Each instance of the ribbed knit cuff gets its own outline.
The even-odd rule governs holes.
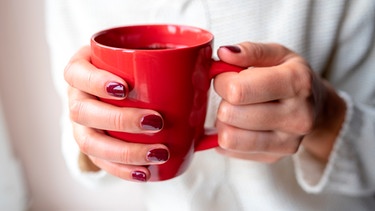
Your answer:
[[[329,158],[328,163],[324,163],[317,159],[302,147],[293,158],[297,180],[300,185],[305,191],[310,193],[333,192],[338,192],[350,194],[350,190],[347,190],[344,185],[343,185],[352,174],[355,174],[357,166],[351,158],[352,150],[351,144],[347,140],[348,132],[353,133],[353,109],[353,102],[347,94],[340,92],[339,95],[345,100],[347,107],[345,120],[333,148]]]

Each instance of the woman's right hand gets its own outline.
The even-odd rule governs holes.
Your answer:
[[[143,181],[147,181],[150,177],[150,173],[146,166],[149,165],[157,165],[166,162],[169,157],[169,152],[167,146],[160,144],[148,144],[131,143],[108,136],[103,130],[119,131],[131,133],[158,133],[162,128],[163,124],[163,120],[160,114],[153,110],[113,106],[98,100],[98,97],[117,100],[121,100],[127,97],[128,84],[123,79],[104,70],[98,69],[90,63],[90,46],[85,46],[78,51],[71,59],[64,72],[64,77],[69,86],[68,94],[69,102],[70,117],[72,121],[74,137],[82,153],[88,156],[89,160],[98,167],[113,175],[126,180]]]

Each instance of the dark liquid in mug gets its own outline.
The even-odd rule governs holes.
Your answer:
[[[159,50],[174,49],[188,47],[184,45],[167,44],[153,44],[148,46],[142,47],[137,47],[133,49],[140,50]]]

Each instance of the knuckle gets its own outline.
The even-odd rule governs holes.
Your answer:
[[[314,79],[313,74],[307,67],[306,69],[306,65],[301,65],[300,68],[295,68],[290,71],[291,75],[290,80],[292,82],[293,86],[292,85],[293,92],[295,96],[299,96],[307,98],[311,96],[313,91],[313,83]]]
[[[80,84],[84,81],[77,79],[84,77],[85,81],[85,83],[87,82],[89,87],[91,81],[93,77],[93,75],[92,71],[82,71],[83,69],[87,69],[87,61],[83,59],[81,59],[73,58],[64,69],[64,79],[70,86],[75,87],[83,86]],[[84,75],[87,73],[87,76]]]
[[[219,106],[217,113],[217,118],[221,121],[225,123],[230,123],[232,118],[232,113],[230,104],[224,101],[222,101]]]
[[[263,54],[265,54],[264,49],[264,44],[258,43],[259,44],[255,44],[250,47],[253,49],[251,49],[255,56],[255,58],[259,58],[260,59],[264,58],[265,55]]]
[[[242,101],[244,97],[243,85],[242,87],[241,83],[237,83],[236,80],[233,80],[229,82],[227,89],[227,101],[232,104],[240,104]]]
[[[219,144],[221,148],[231,150],[236,150],[238,147],[238,140],[235,135],[236,134],[232,131],[233,130],[228,129],[220,131],[219,136]]]
[[[281,139],[279,135],[279,139],[278,150],[274,152],[280,154],[284,156],[286,155],[290,155],[294,154],[298,151],[299,147],[300,144],[302,140],[302,136],[296,136],[284,135]]]
[[[75,139],[81,152],[85,154],[90,154],[91,145],[91,141],[92,137],[90,133],[81,133],[77,134],[77,132],[75,135]]]
[[[64,77],[65,81],[69,83],[70,85],[71,73],[71,69],[73,61],[70,61],[64,69]]]
[[[70,119],[75,122],[80,122],[81,120],[81,115],[84,109],[83,103],[81,101],[75,100],[73,100],[69,102]]]
[[[94,71],[89,71],[88,73],[86,83],[87,81],[87,86],[89,90],[97,88],[95,86],[95,75]]]
[[[126,147],[125,147],[121,149],[120,152],[120,157],[119,159],[121,163],[126,164],[131,164],[135,163],[133,161],[133,156],[130,156],[130,152],[128,148]]]
[[[310,112],[304,112],[298,119],[300,120],[295,122],[299,124],[297,124],[295,125],[295,129],[297,133],[297,134],[301,134],[303,135],[311,133],[314,127],[314,115]]]
[[[113,125],[114,129],[115,130],[119,131],[123,131],[126,130],[128,124],[127,123],[127,117],[126,119],[124,113],[120,112],[116,110],[117,111],[110,112],[109,117],[110,126],[111,125]]]
[[[74,71],[79,65],[80,67],[80,60],[74,59],[72,59],[67,65],[64,70],[64,78],[67,83],[72,86],[74,86],[74,78],[73,73],[76,71]]]
[[[295,53],[293,53],[290,49],[285,46],[278,43],[270,43],[270,45],[274,48],[272,49],[277,49],[280,55],[295,55]]]
[[[264,57],[264,44],[260,43],[256,43],[246,42],[245,44],[246,48],[245,48],[247,52],[247,55],[252,56],[250,57],[255,58],[260,59]]]
[[[298,134],[303,134],[303,135],[311,133],[313,129],[313,125],[315,125],[310,121],[305,121],[305,122],[298,124],[298,129],[297,127]]]

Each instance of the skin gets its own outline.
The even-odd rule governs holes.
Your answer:
[[[219,146],[216,151],[226,156],[268,163],[273,163],[285,157],[295,154],[301,146],[308,152],[322,162],[327,162],[334,143],[345,117],[345,103],[330,85],[312,71],[307,62],[301,56],[278,44],[269,44],[244,42],[234,46],[240,48],[240,52],[234,52],[225,47],[219,48],[218,53],[219,58],[225,62],[245,68],[239,73],[232,72],[219,74],[214,80],[214,87],[217,93],[223,98],[218,110],[216,126],[218,130]],[[65,70],[64,76],[69,85],[68,91],[70,114],[73,126],[74,136],[81,151],[97,168],[88,169],[93,171],[102,169],[111,174],[126,180],[134,180],[131,173],[136,171],[145,173],[147,181],[151,174],[144,165],[158,165],[164,161],[155,162],[147,159],[147,153],[153,149],[169,149],[161,144],[148,145],[126,142],[115,139],[104,134],[103,130],[115,130],[133,133],[155,133],[159,131],[146,131],[141,129],[140,122],[143,117],[151,114],[161,116],[157,111],[133,108],[120,108],[98,101],[97,97],[116,99],[122,99],[109,95],[106,91],[106,84],[116,82],[127,86],[126,82],[120,78],[103,70],[95,68],[90,62],[90,48],[86,46],[79,50],[72,58]]]

